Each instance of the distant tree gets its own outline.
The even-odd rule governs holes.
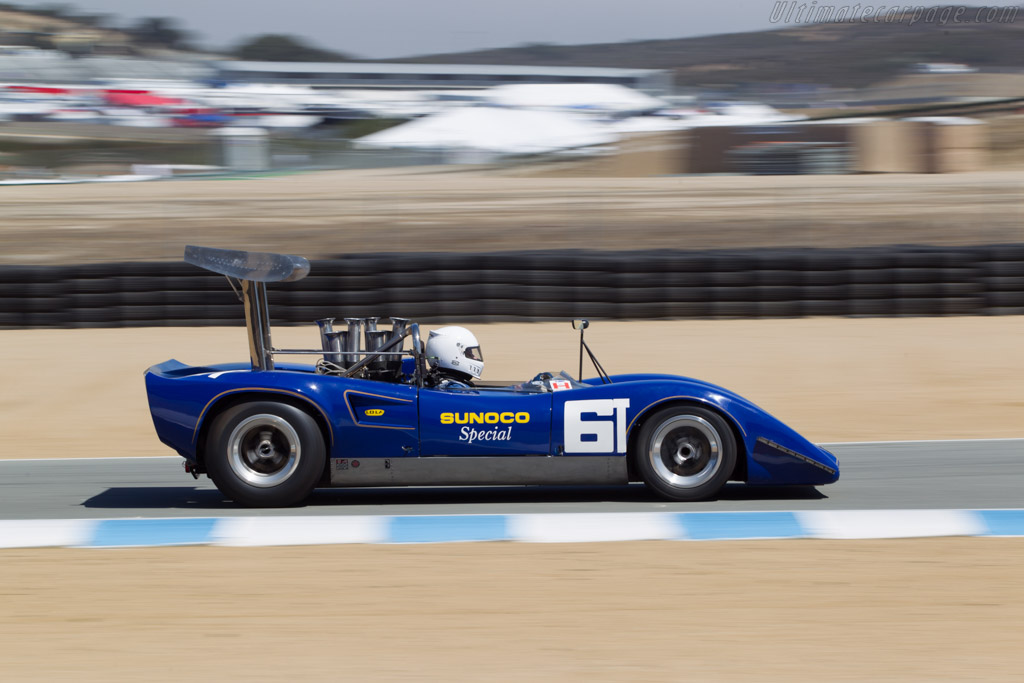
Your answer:
[[[349,61],[351,57],[343,53],[328,50],[312,46],[301,39],[293,36],[280,34],[266,34],[244,40],[231,51],[232,55],[244,60],[262,61],[309,62],[313,61],[332,62]]]
[[[154,45],[174,49],[189,49],[189,33],[179,28],[179,23],[175,19],[164,17],[147,17],[140,20],[130,28],[125,31],[142,45]]]
[[[38,15],[56,18],[66,18],[74,13],[74,9],[71,5],[65,4],[49,4],[36,8],[29,8],[25,7],[17,8],[21,11]]]
[[[112,14],[100,13],[93,14],[76,14],[73,19],[85,25],[95,28],[113,28],[115,24],[115,19]]]

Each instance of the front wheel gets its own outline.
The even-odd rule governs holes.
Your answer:
[[[720,415],[710,410],[692,406],[663,408],[645,422],[636,440],[634,457],[646,485],[667,499],[678,501],[695,501],[711,498],[721,490],[733,471],[737,455],[736,440],[730,427]]]
[[[322,434],[316,422],[309,414],[290,404],[271,401],[242,403],[226,410],[214,419],[206,443],[206,467],[217,488],[228,497],[243,505],[254,507],[280,507],[298,504],[308,497],[322,474],[326,451]]]

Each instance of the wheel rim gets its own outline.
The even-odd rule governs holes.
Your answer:
[[[234,474],[250,485],[263,488],[276,486],[291,477],[297,468],[301,454],[300,441],[297,432],[287,421],[275,415],[267,414],[258,414],[245,419],[232,431],[228,443],[229,464]]]
[[[722,463],[721,438],[714,426],[703,418],[693,415],[680,415],[667,420],[660,425],[652,437],[648,454],[649,461],[657,475],[667,484],[680,488],[691,488],[699,486],[714,477]]]

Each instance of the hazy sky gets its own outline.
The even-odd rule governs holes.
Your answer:
[[[209,47],[225,47],[245,36],[267,33],[289,33],[307,37],[317,44],[365,58],[382,58],[515,45],[528,42],[581,43],[679,37],[767,28],[775,0],[739,0],[690,3],[683,0],[396,0],[342,2],[326,0],[156,0],[80,0],[67,3],[85,12],[116,14],[127,20],[145,16],[172,16],[181,20],[186,28],[196,32],[200,43]],[[10,0],[25,7],[63,4],[60,0]]]
[[[383,0],[340,2],[336,0],[175,0],[84,0],[66,2],[85,12],[115,14],[128,21],[146,16],[171,16],[179,19],[204,47],[225,48],[241,38],[264,33],[287,33],[306,37],[318,45],[366,58],[384,58],[517,45],[531,41],[568,44],[682,37],[783,27],[769,21],[778,0],[706,0],[700,3],[677,0]],[[25,7],[63,4],[61,0],[10,0]],[[923,0],[902,1],[887,5],[916,5]],[[994,1],[990,5],[1013,5],[1020,1]],[[957,4],[976,5],[985,4],[980,0],[969,0]],[[820,4],[841,5],[835,0],[822,0]],[[940,4],[940,0],[924,1],[925,5]]]

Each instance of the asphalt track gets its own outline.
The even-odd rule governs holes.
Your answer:
[[[318,489],[304,507],[252,511],[225,500],[205,476],[196,481],[183,472],[179,457],[0,461],[0,519],[40,519],[227,516],[242,515],[423,515],[582,512],[885,509],[979,509],[1024,507],[1024,439],[1000,440],[869,443],[827,446],[840,458],[841,480],[825,487],[751,487],[730,483],[717,500],[699,503],[672,503],[660,500],[640,485],[625,487],[518,487],[350,489]]]

